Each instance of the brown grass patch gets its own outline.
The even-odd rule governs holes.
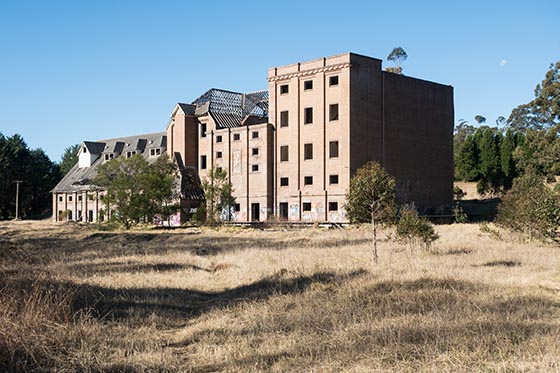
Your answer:
[[[551,371],[560,370],[560,249],[554,246],[518,241],[503,233],[498,240],[475,224],[436,227],[441,237],[432,253],[406,250],[388,238],[379,243],[380,264],[372,265],[368,228],[284,230],[158,230],[127,232],[96,232],[87,227],[36,222],[0,222],[0,370],[19,371],[351,371],[394,370],[401,371],[530,370]]]

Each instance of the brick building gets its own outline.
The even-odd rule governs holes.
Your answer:
[[[268,69],[268,90],[246,94],[216,89],[211,89],[190,104],[177,103],[166,129],[166,152],[181,165],[195,170],[200,178],[204,178],[211,167],[225,168],[233,186],[236,203],[232,218],[241,221],[264,221],[273,216],[279,219],[294,221],[345,221],[344,198],[351,177],[357,169],[370,160],[377,161],[397,179],[397,195],[400,203],[413,202],[422,209],[432,210],[452,204],[453,161],[452,156],[452,138],[454,115],[452,87],[383,71],[382,60],[350,53]],[[63,190],[56,186],[54,196]]]

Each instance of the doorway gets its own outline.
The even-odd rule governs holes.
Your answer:
[[[279,216],[281,220],[288,220],[288,203],[286,202],[281,202],[279,205]]]
[[[260,221],[260,204],[258,203],[252,203],[251,206],[251,221]]]

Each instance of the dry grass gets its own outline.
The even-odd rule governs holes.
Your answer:
[[[328,231],[319,229],[266,231],[237,229],[118,232],[99,232],[86,227],[38,222],[0,222],[0,370],[75,371],[347,371],[356,372],[386,370],[463,371],[560,370],[560,247],[528,241],[492,226],[468,225],[437,226],[440,238],[431,252],[414,252],[391,241],[392,231],[386,231],[380,245],[380,264],[372,265],[368,228]]]

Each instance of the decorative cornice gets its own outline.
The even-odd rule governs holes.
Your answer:
[[[328,72],[350,67],[352,65],[348,62],[334,65],[326,66],[318,68],[290,73],[281,75],[272,76],[267,78],[268,82],[272,82],[281,80],[285,80],[297,77],[312,75],[319,73]]]

